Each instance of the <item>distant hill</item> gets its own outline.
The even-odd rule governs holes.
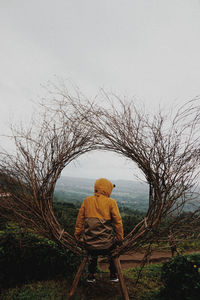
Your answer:
[[[143,211],[147,210],[148,206],[148,185],[142,182],[137,181],[121,180],[114,180],[113,183],[117,186],[113,190],[112,197],[116,199],[119,206],[124,206]],[[77,178],[62,176],[57,182],[54,195],[56,199],[63,201],[75,203],[82,202],[84,198],[88,196],[93,194],[95,180],[93,179]]]

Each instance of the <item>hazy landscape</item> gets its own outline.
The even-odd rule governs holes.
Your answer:
[[[112,197],[116,199],[119,206],[124,206],[144,211],[148,208],[148,185],[143,182],[138,181],[120,180],[116,180],[112,182],[117,186],[113,190]],[[55,190],[55,198],[61,201],[71,202],[73,203],[82,202],[84,198],[93,193],[95,179],[77,178],[62,176],[57,182]]]
[[[148,208],[149,203],[148,192],[148,185],[144,182],[140,181],[120,180],[114,180],[113,182],[116,186],[113,190],[111,197],[116,199],[120,207],[125,207],[145,212]],[[84,199],[86,197],[93,194],[93,190],[95,179],[81,178],[69,177],[65,176],[61,176],[57,182],[54,195],[55,199],[62,202],[68,202],[76,204],[81,203]],[[186,211],[193,211],[200,202],[200,198],[197,196],[196,200],[186,203],[184,209]]]

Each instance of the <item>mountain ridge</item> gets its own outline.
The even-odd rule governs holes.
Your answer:
[[[119,205],[129,207],[134,209],[143,210],[147,210],[148,206],[148,184],[143,183],[145,182],[127,180],[123,179],[111,180],[117,186],[113,190],[111,197],[115,198]],[[94,187],[95,179],[87,178],[78,178],[65,176],[61,176],[58,180],[56,185],[54,194],[56,198],[63,201],[76,203],[77,202],[83,202],[84,198],[94,193]]]

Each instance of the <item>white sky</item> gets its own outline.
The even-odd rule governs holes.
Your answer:
[[[143,101],[147,107],[165,106],[174,102],[184,102],[200,94],[200,0],[76,0],[0,0],[0,134],[6,134],[9,122],[16,123],[23,119],[28,122],[34,110],[34,104],[30,101],[37,101],[42,91],[41,85],[46,85],[49,80],[54,81],[56,76],[62,79],[73,81],[88,98],[98,93],[99,87],[130,97],[135,96]],[[91,153],[79,159],[75,168],[74,164],[65,169],[64,174],[71,176],[89,177],[93,178],[103,176],[113,179],[133,179],[133,172],[130,164],[110,153]]]

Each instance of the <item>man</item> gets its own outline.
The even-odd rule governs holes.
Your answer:
[[[110,197],[114,186],[110,181],[104,178],[100,178],[95,182],[94,189],[94,195],[86,198],[84,200],[79,211],[76,223],[75,230],[75,238],[78,240],[82,238],[86,245],[89,253],[91,255],[91,259],[88,267],[89,273],[87,281],[90,282],[95,282],[95,276],[97,264],[97,259],[98,255],[109,255],[110,251],[118,244],[122,243],[123,239],[123,228],[122,221],[116,201]],[[118,281],[118,279],[115,266],[111,257],[110,258],[110,280],[116,282]]]

